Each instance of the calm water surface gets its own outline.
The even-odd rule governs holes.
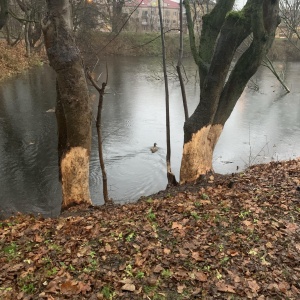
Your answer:
[[[103,123],[104,151],[108,177],[110,196],[117,202],[133,201],[144,195],[151,194],[166,187],[165,161],[166,151],[165,138],[164,87],[163,82],[155,79],[160,71],[160,61],[152,58],[109,58],[108,62],[109,68],[109,85],[103,109]],[[27,74],[2,82],[0,88],[0,207],[2,215],[17,211],[40,213],[50,216],[57,216],[60,210],[61,190],[58,181],[57,154],[57,133],[54,113],[46,112],[55,106],[55,75],[49,67],[45,66],[31,71]],[[259,92],[249,88],[245,90],[226,125],[215,152],[214,167],[216,172],[227,173],[244,168],[246,164],[293,158],[300,155],[300,84],[299,63],[290,63],[287,67],[286,81],[293,93],[286,95],[279,84],[267,69],[261,69],[252,81],[259,83]],[[178,179],[182,150],[183,132],[182,128],[184,120],[180,90],[177,82],[170,82],[172,157],[172,169]],[[102,204],[101,175],[98,158],[96,130],[94,126],[90,176],[92,200],[96,204]],[[190,75],[187,90],[190,113],[196,107],[199,97],[199,91],[194,79],[195,69],[191,62],[187,62],[186,69]],[[153,155],[149,149],[156,141],[160,150]],[[94,95],[94,114],[96,110],[98,96]],[[100,65],[96,73],[101,73],[105,68]]]

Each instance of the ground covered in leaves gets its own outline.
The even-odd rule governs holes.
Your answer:
[[[190,299],[300,299],[300,192],[296,190],[300,179],[300,160],[295,160],[255,166],[242,173],[228,176],[211,176],[204,182],[158,199],[148,198],[135,204],[108,207],[72,209],[56,219],[46,219],[20,215],[1,221],[0,236],[0,299]]]
[[[28,69],[33,66],[42,64],[41,57],[44,57],[45,55],[40,53],[40,54],[34,53],[30,58],[26,57],[25,52],[26,52],[24,43],[21,42],[13,47],[7,45],[6,40],[0,40],[0,81],[6,78],[8,78],[20,73]]]

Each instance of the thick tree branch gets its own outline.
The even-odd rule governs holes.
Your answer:
[[[198,50],[196,46],[195,38],[194,25],[194,21],[192,17],[191,11],[190,4],[189,0],[185,0],[184,3],[186,11],[187,25],[188,25],[189,37],[191,51],[195,62],[198,66],[199,66],[201,63],[203,67],[205,66],[203,62],[199,56],[199,54]]]
[[[248,2],[253,8],[264,4],[264,9],[259,10],[255,9],[252,10],[252,20],[253,40],[249,47],[242,55],[237,62],[233,69],[223,90],[217,112],[215,116],[214,123],[220,123],[224,125],[250,78],[254,75],[271,46],[275,36],[275,31],[279,21],[277,17],[278,13],[277,9],[279,0],[272,1],[264,0],[262,4],[260,0],[248,0]],[[269,23],[266,25],[266,20]]]
[[[200,84],[200,88],[202,88],[204,81],[209,69],[210,64],[214,54],[214,49],[221,29],[224,23],[226,16],[232,9],[235,1],[233,0],[219,0],[213,9],[210,13],[202,17],[203,21],[203,26],[200,38],[199,51],[199,55],[203,62],[204,67],[199,66]]]

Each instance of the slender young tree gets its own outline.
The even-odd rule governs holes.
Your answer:
[[[103,192],[104,201],[106,205],[113,204],[113,200],[109,198],[108,190],[107,175],[104,162],[103,151],[102,132],[101,128],[102,110],[105,91],[108,81],[108,69],[106,66],[106,75],[107,73],[106,81],[102,83],[102,86],[100,87],[89,72],[87,72],[87,74],[88,78],[96,90],[98,91],[99,95],[98,108],[97,115],[96,124],[98,139],[98,149],[100,165],[102,174]]]
[[[277,72],[277,71],[273,63],[270,58],[269,58],[267,54],[264,60],[263,59],[262,65],[269,69],[276,78],[280,83],[284,89],[285,89],[286,93],[290,93],[290,90],[284,81],[284,78],[281,78],[285,75],[283,71],[281,75]]]
[[[246,4],[241,11],[232,11],[235,0],[219,0],[211,12],[202,18],[203,24],[199,46],[197,46],[193,20],[190,7],[190,0],[185,0],[186,13],[192,54],[199,69],[200,79],[200,101],[194,112],[184,124],[184,143],[180,174],[181,183],[194,181],[204,174],[213,170],[212,163],[214,149],[225,124],[250,78],[254,75],[271,46],[274,39],[276,29],[280,21],[279,14],[279,0],[248,0]],[[232,67],[234,55],[242,42],[252,34],[253,38],[249,46]]]
[[[162,1],[158,0],[159,17],[160,21],[161,41],[162,46],[163,68],[164,78],[165,88],[165,92],[166,114],[166,130],[167,152],[166,159],[167,169],[167,173],[168,185],[176,185],[177,183],[175,176],[172,172],[171,167],[171,151],[170,130],[170,123],[169,102],[169,97],[168,80],[166,64],[166,58],[165,43],[164,30],[162,17],[161,2]]]
[[[71,8],[69,0],[47,0],[47,14],[42,23],[46,49],[50,64],[57,74],[57,97],[56,114],[58,129],[58,150],[59,158],[60,178],[62,185],[62,210],[70,206],[83,203],[91,204],[89,188],[89,164],[91,144],[91,125],[92,115],[91,106],[83,64],[79,50],[75,43],[71,14]]]

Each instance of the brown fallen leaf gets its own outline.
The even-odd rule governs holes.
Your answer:
[[[127,284],[132,284],[133,280],[132,282],[132,279],[128,278],[123,278],[125,279],[120,280],[120,283]]]
[[[167,254],[167,255],[171,253],[171,250],[167,248],[164,248],[163,252],[165,253],[163,254]]]
[[[196,260],[197,261],[204,261],[204,259],[200,254],[199,252],[192,252],[192,258]]]
[[[39,243],[43,241],[43,238],[39,235],[35,235],[35,242]]]
[[[293,233],[297,230],[298,226],[297,224],[293,223],[288,223],[286,226],[286,227],[285,231],[289,233]]]
[[[284,293],[288,292],[287,291],[288,289],[289,291],[290,287],[289,283],[288,283],[284,281],[282,283],[281,281],[278,285],[279,290]]]
[[[218,291],[225,292],[236,293],[233,286],[230,285],[223,282],[217,282],[216,285]]]
[[[183,227],[180,223],[176,222],[173,222],[172,225],[172,229],[182,229]]]
[[[207,280],[207,275],[205,273],[198,271],[193,273],[195,275],[195,279],[201,282],[206,282]]]
[[[127,283],[125,284],[120,288],[124,291],[128,291],[132,292],[136,290],[134,289],[136,289],[134,284]]]
[[[241,222],[248,227],[248,226],[252,225],[252,222],[248,221],[249,220],[245,220]]]
[[[235,250],[229,250],[228,249],[227,254],[233,257],[237,256],[238,254],[239,256],[239,252]]]
[[[135,265],[138,266],[142,266],[146,260],[146,258],[141,257],[140,253],[139,255],[136,255],[135,258]]]
[[[59,288],[57,281],[53,280],[50,282],[49,282],[45,290],[46,293],[56,293]]]
[[[79,294],[80,292],[80,290],[78,286],[76,281],[73,281],[69,280],[61,284],[60,289],[61,293],[64,294],[72,295],[73,294]]]
[[[110,245],[110,244],[107,243],[105,246],[105,250],[108,252],[110,252],[112,249]]]
[[[260,287],[255,280],[248,280],[248,285],[251,290],[256,293],[257,292],[260,290]]]
[[[85,295],[87,292],[91,291],[91,286],[90,282],[86,283],[85,283],[81,281],[78,282],[78,287],[80,292]]]
[[[201,292],[201,288],[197,288],[191,293],[194,295],[196,295],[200,293]]]
[[[12,266],[7,270],[10,272],[15,272],[20,271],[23,267],[24,269],[24,265],[21,263],[19,264],[17,264]]]
[[[178,285],[177,288],[178,293],[181,294],[182,294],[184,290],[186,287],[185,285]]]
[[[159,273],[165,269],[159,264],[160,265],[156,265],[153,269],[153,271],[152,269],[153,273]]]
[[[273,247],[272,243],[271,242],[267,242],[266,245],[267,248],[272,249]]]

